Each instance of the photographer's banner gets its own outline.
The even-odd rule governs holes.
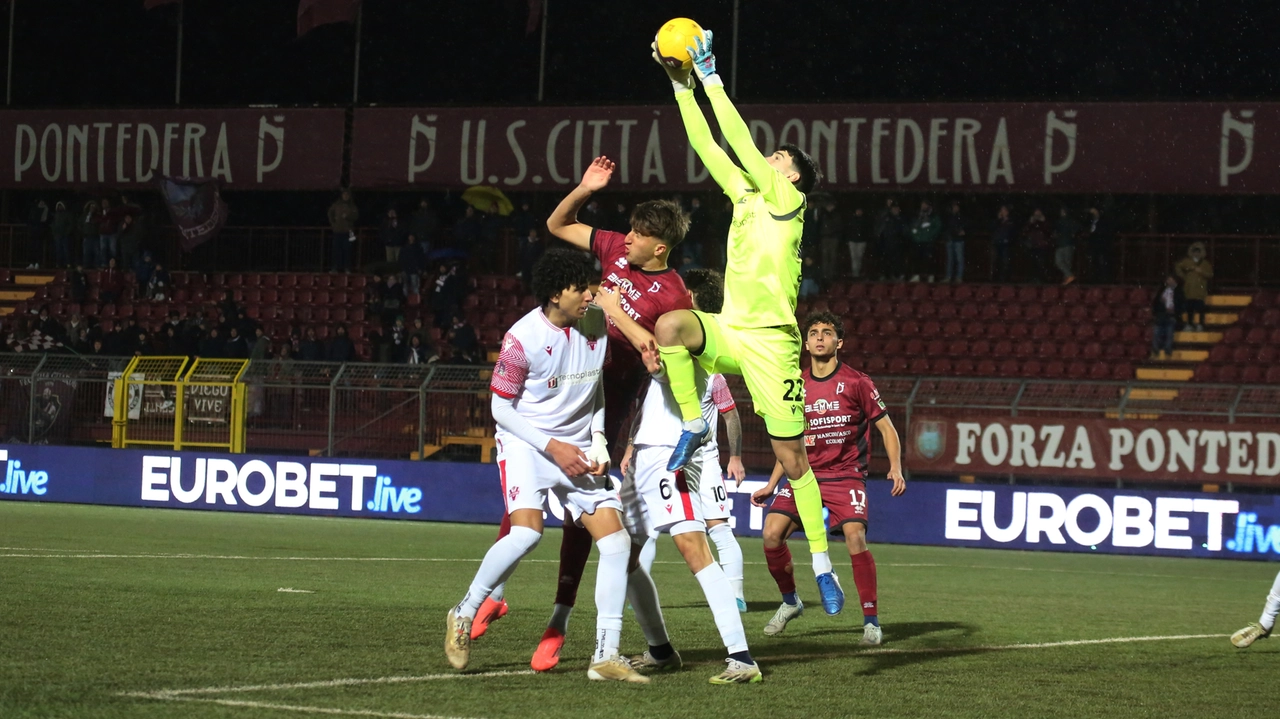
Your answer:
[[[931,475],[1028,476],[1087,479],[1121,479],[1150,482],[1233,483],[1280,486],[1280,427],[1136,420],[983,417],[959,418],[933,412],[913,413],[907,433],[907,464],[914,473]]]
[[[483,464],[215,454],[0,444],[0,500],[61,502],[125,506],[497,524],[504,508],[496,464]],[[870,518],[868,534],[870,542],[1160,556],[1280,560],[1280,496],[1271,495],[912,482],[903,497],[891,498],[889,481],[874,480],[850,502],[866,502]],[[765,485],[764,477],[753,476],[739,486],[727,485],[732,527],[739,536],[760,536],[766,511],[751,504],[750,495]],[[548,501],[547,525],[559,526],[564,514],[558,501]]]

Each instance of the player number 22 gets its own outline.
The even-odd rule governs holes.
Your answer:
[[[783,395],[782,399],[787,402],[798,401],[802,400],[802,383],[797,380],[789,379],[784,381],[787,387]]]

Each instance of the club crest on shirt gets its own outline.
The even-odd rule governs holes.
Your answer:
[[[836,390],[836,394],[842,394],[844,391],[846,386],[844,382],[838,382]]]
[[[661,285],[659,282],[655,281],[649,289],[648,292],[653,293],[659,292],[661,289]]]
[[[598,338],[590,336],[586,338],[589,350],[594,351],[598,342]]]
[[[508,491],[508,495],[511,502],[515,502],[520,494],[520,487],[511,487]]]

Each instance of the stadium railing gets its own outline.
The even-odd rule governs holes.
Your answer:
[[[249,452],[423,459],[436,456],[492,462],[496,454],[489,404],[490,365],[409,365],[277,361],[250,361],[239,380],[245,385],[245,448]],[[876,384],[902,437],[907,437],[913,414],[919,411],[969,417],[1064,417],[1139,421],[1148,419],[1223,424],[1280,424],[1280,386],[1185,383],[1059,381],[982,378],[877,376]],[[0,353],[0,438],[8,442],[60,444],[111,444],[112,383],[134,358]],[[739,377],[728,378],[741,415],[744,434],[744,463],[753,471],[769,471],[773,461],[767,434]],[[721,432],[722,449],[728,442]]]

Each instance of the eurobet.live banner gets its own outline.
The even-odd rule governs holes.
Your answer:
[[[744,105],[740,109],[760,150],[769,152],[785,142],[803,147],[818,161],[830,189],[1156,193],[1280,193],[1280,103],[971,103],[931,104]],[[591,158],[605,153],[619,163],[611,187],[631,191],[711,188],[713,183],[689,146],[675,100],[662,106],[581,107],[371,108],[354,111],[351,182],[362,188],[437,187],[484,184],[515,190],[562,190],[576,184]]]
[[[1180,423],[1142,420],[1131,421],[977,417],[963,419],[923,412],[913,414],[908,432],[907,465],[914,473],[943,474],[1050,476],[1068,478],[1119,478],[1137,481],[1182,481],[1196,483],[1228,482],[1280,486],[1280,427]]]
[[[344,110],[338,109],[150,109],[146,110],[74,110],[0,111],[0,188],[74,188],[105,185],[121,189],[144,186],[149,190],[159,177],[217,180],[230,189],[333,189],[340,185],[344,144]]]
[[[212,454],[40,446],[0,445],[0,499],[227,511],[483,523],[498,523],[503,510],[497,466],[474,464]],[[913,482],[903,497],[891,498],[889,481],[871,481],[864,496],[850,499],[868,502],[871,542],[1062,551],[1280,560],[1280,496],[1022,487]],[[764,477],[755,476],[738,487],[728,486],[732,525],[738,535],[759,536],[766,512],[750,504],[749,495],[764,485]],[[564,510],[553,501],[547,508],[547,524],[559,526]]]

